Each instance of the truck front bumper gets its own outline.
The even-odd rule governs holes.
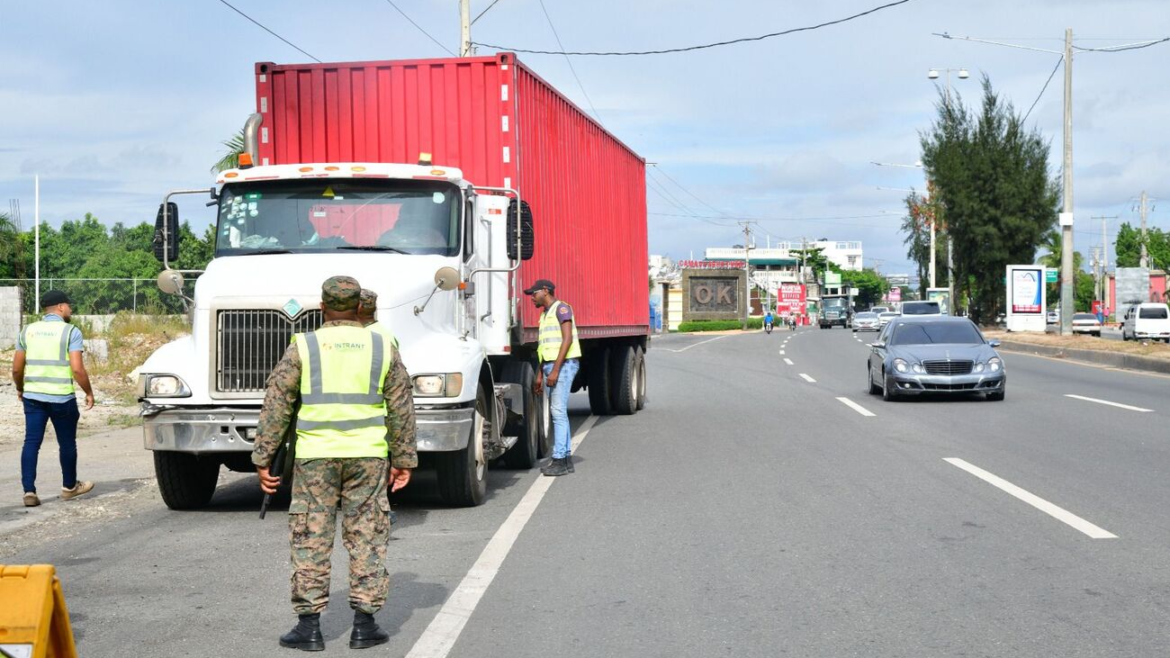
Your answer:
[[[252,452],[259,415],[259,408],[215,408],[187,409],[144,404],[143,409],[144,431],[144,446],[147,450],[170,451],[189,453]],[[416,408],[417,448],[419,452],[432,452],[461,450],[467,446],[474,420],[474,407],[427,407]]]

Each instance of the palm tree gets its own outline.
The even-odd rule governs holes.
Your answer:
[[[5,213],[0,213],[0,263],[12,263],[11,273],[18,278],[22,278],[24,272],[23,261],[23,245],[20,232],[11,217]],[[0,269],[5,270],[10,269],[6,266]]]
[[[227,148],[227,152],[223,156],[212,168],[212,173],[218,173],[230,169],[238,167],[238,160],[241,153],[245,152],[244,137],[244,131],[242,128],[238,133],[234,135],[229,139],[221,142],[223,146]]]

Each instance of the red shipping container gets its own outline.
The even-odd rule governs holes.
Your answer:
[[[648,257],[644,160],[509,53],[500,53],[493,57],[288,65],[256,64],[257,111],[262,115],[258,164],[377,162],[415,164],[421,153],[430,153],[436,166],[458,167],[475,186],[513,187],[531,205],[535,220],[535,256],[521,265],[522,289],[541,277],[555,281],[557,296],[573,306],[583,339],[649,334]],[[525,342],[534,342],[538,310],[522,302]]]

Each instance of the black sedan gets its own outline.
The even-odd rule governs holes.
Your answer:
[[[870,394],[882,394],[885,400],[920,394],[960,394],[983,393],[988,400],[1001,401],[1005,396],[1006,377],[1002,360],[994,348],[999,345],[999,341],[987,341],[976,326],[969,319],[946,316],[908,316],[896,319],[884,328],[874,343],[867,362],[868,387]]]

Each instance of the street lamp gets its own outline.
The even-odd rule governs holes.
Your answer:
[[[968,79],[970,76],[968,70],[963,67],[959,68],[945,68],[941,69],[933,68],[928,71],[928,78],[932,80],[937,80],[940,76],[940,70],[945,73],[946,79],[946,102],[949,109],[950,103],[950,94],[951,90],[950,75],[954,71],[959,79]]]
[[[953,255],[953,240],[951,240],[948,231],[947,254],[947,266],[948,298],[952,308],[954,308]],[[951,94],[951,89],[950,74],[953,72],[957,73],[957,77],[962,80],[970,77],[968,72],[964,66],[956,69],[948,68],[942,69],[946,75],[945,97],[947,109],[950,110]],[[928,78],[936,81],[939,77],[939,69],[931,68],[928,73]],[[934,286],[933,275],[932,277],[932,287]]]

